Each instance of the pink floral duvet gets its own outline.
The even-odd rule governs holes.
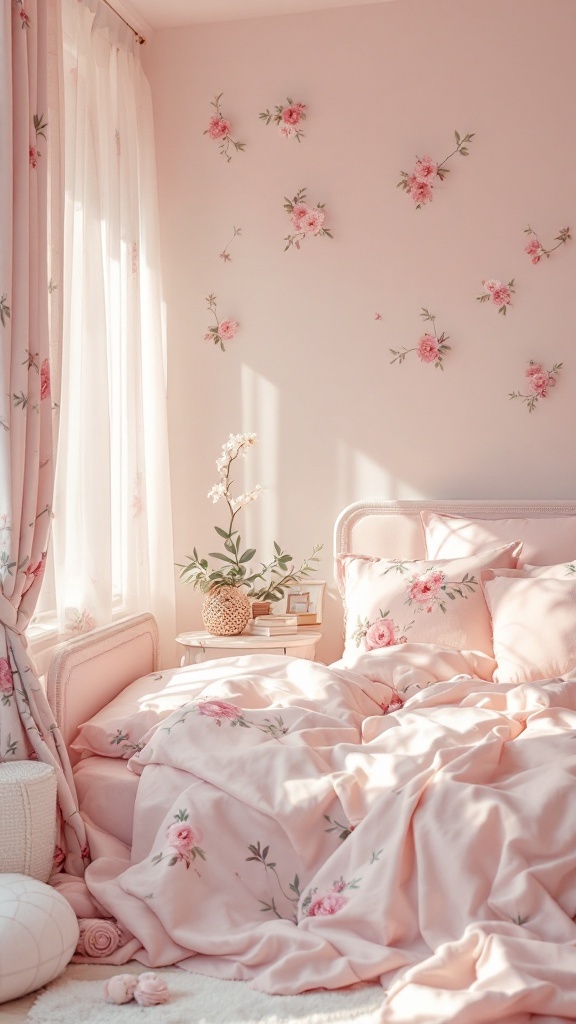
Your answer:
[[[576,1019],[576,681],[564,679],[501,687],[481,679],[492,671],[488,659],[428,645],[406,645],[375,651],[329,667],[296,659],[261,656],[222,661],[222,678],[157,726],[129,767],[141,775],[135,813],[132,864],[100,856],[87,870],[86,880],[93,896],[129,937],[121,953],[153,966],[177,963],[222,978],[245,979],[266,992],[292,994],[316,987],[337,988],[379,978],[384,988],[381,1021],[387,1024],[512,1021]],[[205,667],[192,669],[197,684]]]

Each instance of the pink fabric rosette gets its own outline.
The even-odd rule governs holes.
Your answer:
[[[120,1005],[127,1003],[133,1000],[138,981],[136,976],[129,974],[114,975],[113,977],[104,981],[103,986],[104,997],[106,1001],[113,1004]]]
[[[95,959],[107,957],[113,953],[122,942],[122,934],[117,924],[112,919],[89,918],[79,919],[79,939],[76,948],[76,955],[84,956]]]
[[[154,972],[145,972],[139,975],[138,982],[134,992],[134,1000],[141,1006],[147,1007],[166,1003],[169,999],[169,994],[167,986],[163,979]]]

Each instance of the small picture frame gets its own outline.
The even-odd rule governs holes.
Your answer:
[[[310,610],[310,593],[305,591],[301,592],[290,591],[287,595],[286,610],[287,614],[299,614],[308,613]]]
[[[286,592],[285,605],[286,614],[297,614],[299,626],[316,626],[322,623],[323,605],[326,582],[306,580],[302,584],[290,587]]]

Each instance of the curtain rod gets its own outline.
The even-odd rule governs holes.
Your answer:
[[[116,15],[134,34],[139,44],[141,45],[145,43],[146,39],[129,23],[108,0],[102,0],[102,2],[112,10]]]

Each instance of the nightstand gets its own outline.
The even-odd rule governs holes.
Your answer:
[[[234,636],[215,636],[205,631],[192,631],[178,635],[175,640],[185,648],[180,664],[184,666],[219,658],[231,657],[239,655],[264,653],[286,655],[314,661],[316,645],[322,634],[303,627],[294,634],[278,635],[270,637],[254,635],[247,632]]]

